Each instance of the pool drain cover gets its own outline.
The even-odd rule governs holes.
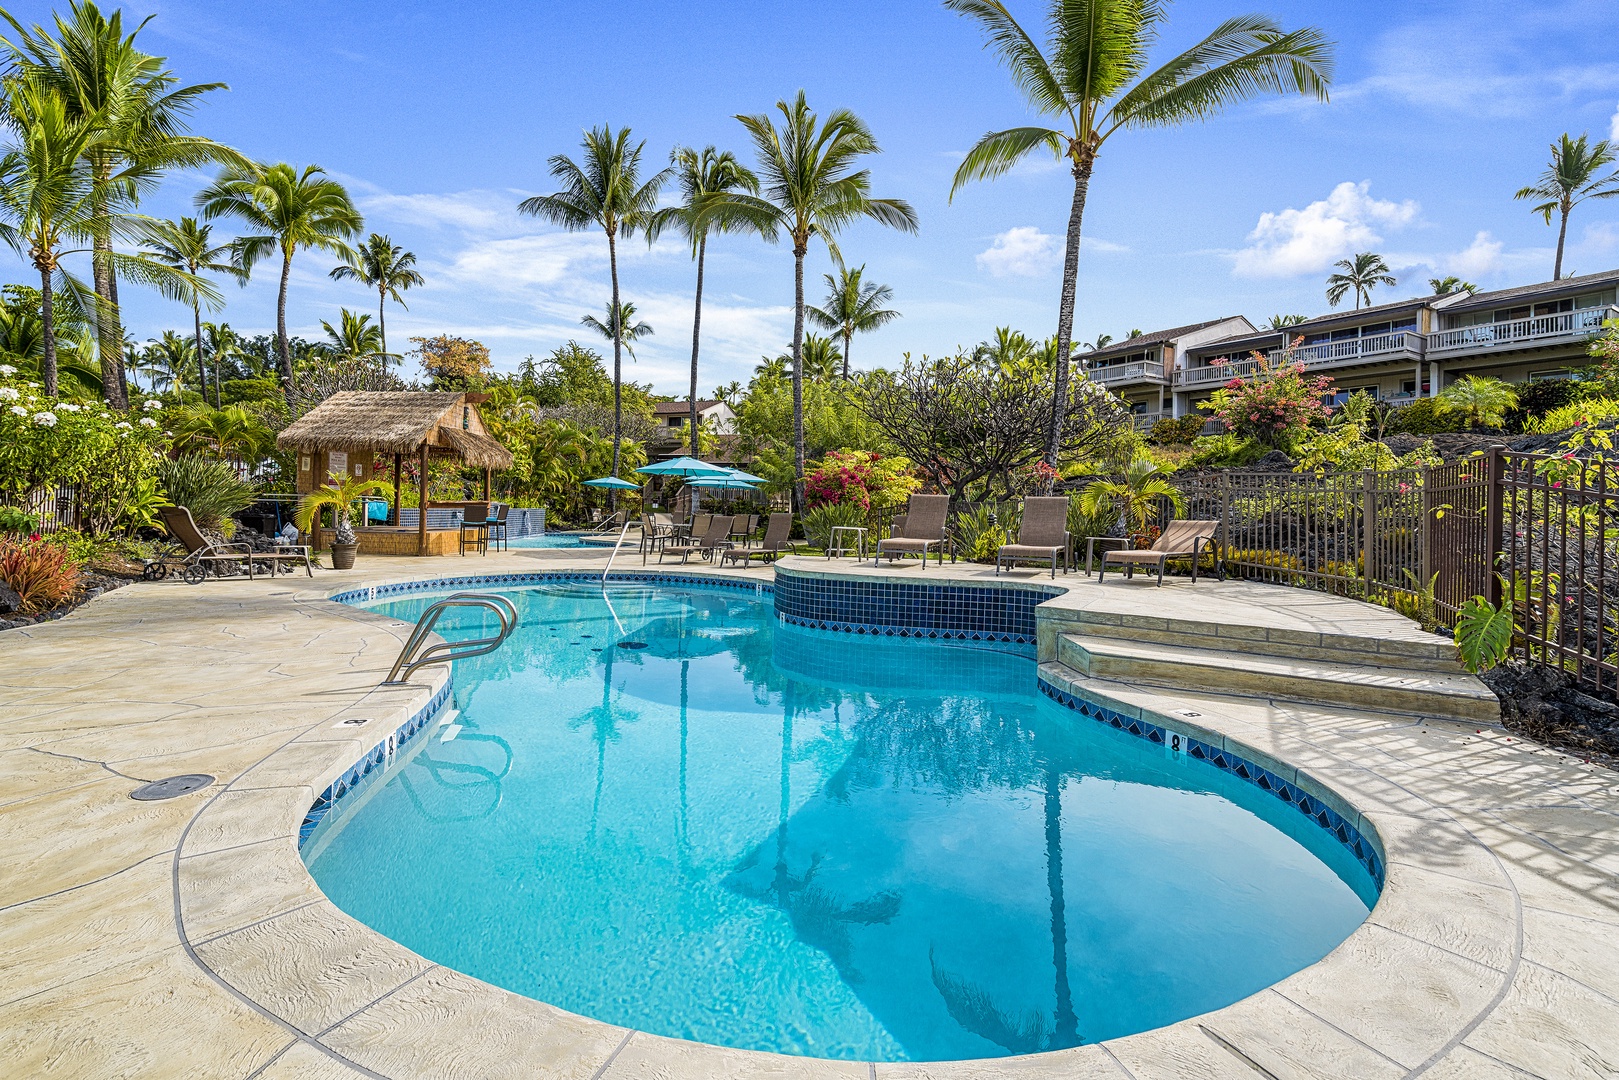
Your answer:
[[[131,798],[142,801],[156,801],[174,798],[206,787],[213,783],[216,778],[206,774],[184,774],[166,778],[143,785],[130,793]]]
[[[647,643],[636,641],[625,641],[617,643],[617,647],[621,649],[632,650],[637,650],[644,649],[648,647]]]

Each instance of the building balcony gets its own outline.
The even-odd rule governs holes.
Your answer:
[[[1151,430],[1158,420],[1168,418],[1172,415],[1168,410],[1132,413],[1132,419],[1135,430],[1145,433]]]
[[[1555,314],[1444,330],[1427,336],[1427,357],[1432,360],[1470,358],[1484,354],[1541,348],[1562,345],[1582,345],[1600,333],[1605,320],[1619,319],[1619,306],[1605,306]]]
[[[1281,348],[1267,352],[1267,362],[1274,365],[1291,361],[1303,364],[1306,369],[1349,366],[1379,363],[1414,364],[1424,358],[1424,336],[1412,331],[1397,331],[1388,333],[1301,346],[1289,353]],[[1225,364],[1185,368],[1175,372],[1177,386],[1188,389],[1218,386],[1232,379],[1252,374],[1259,365],[1254,359],[1250,358]]]
[[[1087,369],[1086,373],[1089,378],[1107,387],[1138,383],[1166,384],[1168,382],[1162,361],[1153,361],[1099,366],[1094,368]]]

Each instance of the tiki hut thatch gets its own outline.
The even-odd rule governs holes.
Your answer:
[[[381,454],[418,455],[425,444],[433,456],[457,456],[469,465],[489,469],[503,469],[512,465],[512,454],[488,435],[475,404],[481,395],[446,392],[388,391],[343,391],[333,395],[283,431],[276,440],[279,448],[315,451],[368,451]]]
[[[403,458],[416,458],[425,477],[430,457],[452,457],[485,471],[484,499],[490,498],[490,471],[510,467],[514,456],[488,433],[477,407],[485,395],[468,393],[403,391],[342,391],[331,396],[280,433],[276,442],[280,449],[300,451],[297,490],[302,494],[339,475],[370,479],[375,454],[393,454],[394,496],[389,518],[397,526]],[[428,553],[426,504],[418,520],[417,553]]]

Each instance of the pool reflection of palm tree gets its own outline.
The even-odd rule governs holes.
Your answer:
[[[813,882],[823,857],[818,852],[811,856],[809,866],[801,876],[792,875],[788,860],[789,826],[791,815],[791,767],[793,760],[793,721],[796,710],[794,686],[789,683],[784,694],[780,774],[780,799],[771,876],[767,886],[748,881],[748,872],[759,864],[763,846],[754,848],[727,876],[724,883],[735,892],[776,908],[788,916],[799,939],[827,954],[846,983],[854,984],[863,981],[863,975],[853,966],[851,925],[887,924],[900,912],[901,893],[887,889],[859,902],[845,903]]]
[[[588,725],[597,749],[596,779],[591,817],[590,838],[593,842],[596,835],[604,786],[606,751],[609,742],[616,742],[620,739],[619,723],[632,723],[640,719],[640,715],[632,710],[614,707],[611,697],[613,668],[617,650],[615,644],[609,644],[602,652],[602,703],[571,721],[569,726],[575,730]]]
[[[1015,1054],[1037,1053],[1081,1044],[1068,969],[1061,830],[1061,772],[1048,762],[1044,777],[1044,828],[1055,985],[1054,1020],[1039,1009],[1011,1013],[997,1005],[990,994],[977,985],[941,968],[931,948],[929,958],[934,982],[952,1018],[965,1029]]]

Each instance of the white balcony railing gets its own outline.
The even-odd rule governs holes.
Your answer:
[[[1149,431],[1158,420],[1171,416],[1169,411],[1150,411],[1148,412],[1140,412],[1132,414],[1135,429],[1139,431]]]
[[[1269,350],[1266,355],[1267,362],[1273,365],[1292,361],[1301,363],[1307,368],[1363,362],[1419,360],[1423,357],[1423,336],[1413,331],[1397,331],[1365,337],[1316,343],[1295,348],[1290,356],[1282,349]],[[1223,383],[1233,378],[1249,375],[1259,366],[1251,357],[1222,365],[1186,368],[1175,372],[1177,384],[1184,386],[1204,386]]]
[[[1605,320],[1619,319],[1619,307],[1609,305],[1550,315],[1449,329],[1428,335],[1427,354],[1432,360],[1496,350],[1518,349],[1585,341],[1599,333]]]
[[[1098,366],[1087,370],[1087,375],[1093,380],[1107,386],[1146,381],[1161,383],[1166,382],[1163,361],[1152,361]]]

